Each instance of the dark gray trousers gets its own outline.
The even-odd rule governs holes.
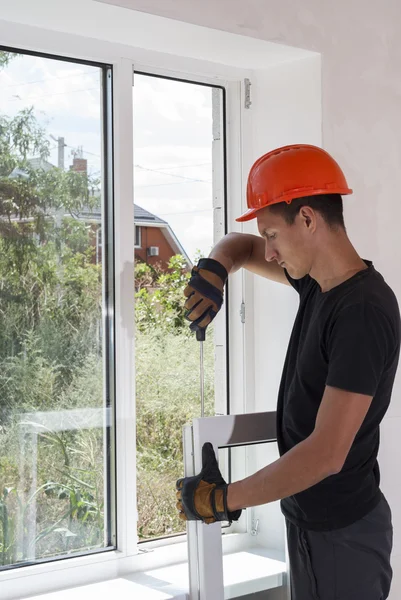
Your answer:
[[[348,527],[327,532],[305,531],[287,521],[287,534],[290,563],[290,573],[292,600],[384,600],[388,598],[392,577],[390,562],[393,532],[389,505],[384,496],[374,510],[364,517]]]

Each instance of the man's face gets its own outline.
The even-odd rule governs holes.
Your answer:
[[[259,233],[265,240],[265,258],[268,262],[276,260],[279,265],[287,269],[290,276],[294,279],[300,279],[310,272],[312,264],[312,251],[313,237],[311,236],[314,218],[312,212],[312,219],[302,211],[297,215],[293,224],[289,225],[281,215],[271,213],[268,207],[257,212],[257,221]]]

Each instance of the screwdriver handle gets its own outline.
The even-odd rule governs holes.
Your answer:
[[[196,340],[200,342],[206,341],[205,340],[205,328],[198,328],[196,331]]]

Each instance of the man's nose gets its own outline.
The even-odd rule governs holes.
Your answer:
[[[277,257],[277,253],[270,245],[266,240],[265,249],[265,260],[268,262],[270,262],[276,259]]]

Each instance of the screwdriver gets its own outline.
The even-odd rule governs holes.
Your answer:
[[[196,338],[200,343],[200,384],[201,406],[201,417],[204,418],[204,352],[203,343],[205,340],[205,328],[198,328],[196,331]]]

